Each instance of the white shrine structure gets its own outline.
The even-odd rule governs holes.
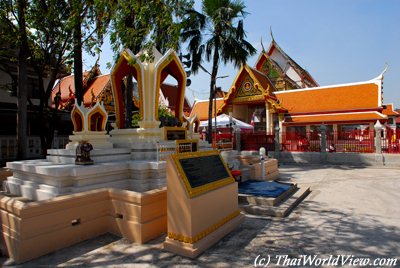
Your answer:
[[[105,128],[108,117],[103,105],[99,103],[89,109],[76,105],[71,113],[74,130],[65,149],[49,149],[47,159],[10,162],[6,166],[13,171],[13,176],[9,177],[5,184],[6,188],[12,195],[21,196],[31,200],[44,200],[63,195],[107,187],[132,190],[142,192],[165,186],[165,161],[159,161],[160,146],[175,148],[177,144],[176,140],[198,139],[199,135],[195,131],[199,122],[194,118],[185,118],[183,114],[183,107],[186,82],[186,74],[181,62],[175,52],[171,49],[162,56],[155,48],[152,52],[153,61],[140,61],[143,51],[135,56],[129,49],[125,49],[121,54],[111,73],[112,90],[116,109],[116,127],[108,135]],[[177,101],[175,116],[181,127],[160,127],[158,112],[160,85],[170,75],[178,81]],[[125,128],[124,122],[125,112],[122,90],[123,79],[130,74],[137,80],[140,99],[140,115],[139,128]],[[80,141],[86,141],[92,144],[91,158],[95,165],[85,166],[75,165],[76,148]],[[198,141],[197,147],[209,148],[208,144],[202,141]]]

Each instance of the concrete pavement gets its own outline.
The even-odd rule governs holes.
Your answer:
[[[301,255],[316,255],[322,258],[330,255],[343,254],[354,255],[354,257],[383,258],[397,258],[397,266],[400,266],[400,183],[400,169],[367,167],[329,166],[315,165],[280,166],[280,177],[282,181],[295,182],[301,187],[311,186],[312,192],[292,213],[289,217],[282,219],[248,216],[239,228],[194,260],[178,256],[162,250],[163,236],[144,245],[139,245],[109,234],[64,249],[18,266],[4,264],[10,267],[168,267],[172,266],[183,267],[254,267],[254,261],[259,255],[258,259],[271,257],[270,267],[283,267],[275,265],[278,260],[277,255],[287,255],[287,258],[296,258]],[[5,261],[4,257],[0,262]]]

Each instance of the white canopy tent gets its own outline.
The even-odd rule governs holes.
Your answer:
[[[221,128],[224,127],[229,127],[230,122],[230,118],[229,116],[225,114],[222,114],[216,117],[217,121],[217,127]],[[253,130],[254,127],[251,125],[239,120],[232,117],[232,124],[242,129],[249,129]],[[206,120],[200,122],[200,127],[208,127],[208,120]],[[213,118],[212,121],[212,126],[215,127],[215,118]]]

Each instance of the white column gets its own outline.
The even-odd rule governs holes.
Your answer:
[[[270,130],[270,114],[268,106],[268,103],[266,103],[265,108],[266,114],[265,118],[266,116],[266,133],[272,132]]]
[[[279,137],[282,144],[283,142],[283,133],[287,134],[286,133],[286,126],[283,125],[284,116],[282,116],[278,114],[278,119],[280,131],[279,134],[280,136]]]

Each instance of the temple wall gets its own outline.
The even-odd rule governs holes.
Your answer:
[[[334,153],[305,152],[280,152],[278,157],[275,152],[268,152],[269,156],[276,158],[280,164],[323,164],[338,165],[361,166],[379,166],[396,167],[400,167],[400,154],[389,154],[359,153],[342,153],[338,152]]]

